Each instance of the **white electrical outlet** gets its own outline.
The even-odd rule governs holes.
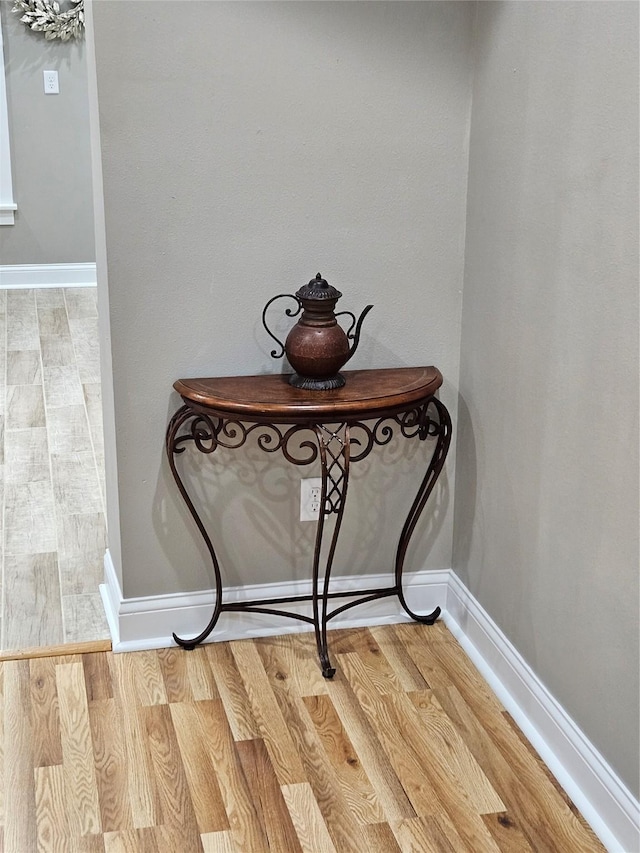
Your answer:
[[[322,478],[302,478],[300,482],[301,487],[300,494],[300,521],[318,521],[320,514],[320,505],[322,485]]]
[[[43,70],[44,86],[44,90],[45,94],[59,94],[59,89],[58,72],[55,70]]]

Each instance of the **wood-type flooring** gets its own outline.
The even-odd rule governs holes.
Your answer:
[[[0,648],[3,652],[110,638],[98,587],[103,577],[103,561],[106,545],[104,502],[104,469],[96,287],[0,290]]]
[[[604,849],[530,747],[442,623],[431,627],[409,624],[330,632],[330,649],[337,672],[332,682],[322,679],[311,634],[208,644],[191,651],[170,649],[113,655],[109,652],[2,662],[0,669],[2,721],[0,744],[4,770],[0,798],[0,846],[7,853],[138,853],[330,853],[423,853],[427,851],[585,853]]]

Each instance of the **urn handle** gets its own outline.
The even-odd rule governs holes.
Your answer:
[[[293,299],[297,304],[297,309],[289,308],[285,309],[285,314],[289,317],[295,317],[302,311],[302,303],[299,298],[292,294],[279,294],[268,301],[264,307],[262,314],[262,321],[265,329],[269,335],[279,346],[281,351],[273,349],[270,354],[274,358],[283,358],[285,351],[284,345],[269,328],[266,321],[266,314],[268,309],[275,300],[282,298],[286,298]]]

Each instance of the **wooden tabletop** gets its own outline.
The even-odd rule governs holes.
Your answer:
[[[225,417],[233,417],[250,421],[267,421],[284,423],[338,421],[373,418],[389,413],[406,410],[432,396],[442,383],[442,375],[437,368],[433,366],[343,371],[347,384],[342,388],[323,391],[311,391],[296,388],[288,384],[288,375],[283,374],[214,378],[180,379],[173,386],[186,403],[195,409]]]

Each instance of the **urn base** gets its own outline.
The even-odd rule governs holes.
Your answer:
[[[336,389],[345,386],[346,380],[342,374],[338,373],[332,377],[321,379],[310,377],[302,376],[294,372],[289,379],[289,385],[306,390],[317,391]]]

